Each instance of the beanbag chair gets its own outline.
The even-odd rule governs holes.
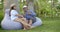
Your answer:
[[[9,14],[9,9],[6,9],[5,11],[5,15],[1,23],[1,26],[3,29],[12,30],[22,29],[23,27],[21,23],[17,22],[11,20]],[[31,25],[34,26],[34,27],[42,25],[42,22],[40,18],[36,17],[36,22]]]

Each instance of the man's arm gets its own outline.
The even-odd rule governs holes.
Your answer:
[[[30,10],[29,12],[28,10],[28,14],[31,14]]]
[[[33,16],[36,16],[36,13],[33,11],[28,11],[28,15],[29,14]]]

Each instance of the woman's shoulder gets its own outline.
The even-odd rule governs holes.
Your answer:
[[[11,10],[11,13],[16,14],[17,14],[19,13],[15,10]]]
[[[15,10],[10,10],[13,11],[17,11]]]
[[[15,10],[11,10],[11,12],[18,12]]]

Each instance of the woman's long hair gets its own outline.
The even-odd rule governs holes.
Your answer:
[[[9,16],[11,16],[11,10],[14,10],[15,5],[13,5],[10,7]]]

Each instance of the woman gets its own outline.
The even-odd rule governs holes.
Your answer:
[[[26,19],[21,15],[20,16],[16,10],[16,5],[14,4],[12,4],[10,8],[9,16],[11,16],[11,20],[19,22],[23,24],[24,28],[24,30],[28,29],[32,26],[29,24],[28,24]]]

